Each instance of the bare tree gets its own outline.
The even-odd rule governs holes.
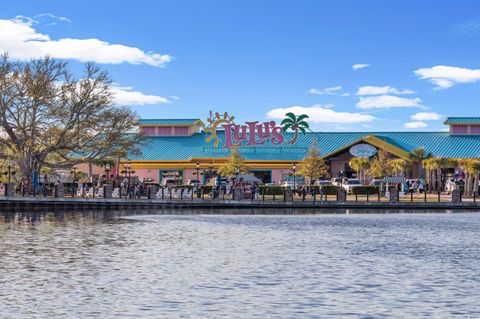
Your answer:
[[[83,162],[95,162],[104,158],[116,157],[118,153],[137,152],[140,138],[137,134],[126,134],[134,128],[137,121],[135,113],[127,107],[118,107],[113,102],[111,89],[112,81],[107,72],[90,63],[85,64],[83,76],[77,80],[69,70],[67,63],[55,60],[48,57],[24,63],[9,60],[8,55],[3,55],[0,62],[0,157],[16,162],[21,172],[26,176],[45,167],[64,168]]]

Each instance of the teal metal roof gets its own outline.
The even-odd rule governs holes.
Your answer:
[[[449,125],[462,125],[475,124],[479,124],[480,126],[480,117],[449,117],[445,120],[444,124]]]
[[[294,145],[284,144],[280,146],[272,145],[268,140],[265,145],[257,146],[244,146],[239,149],[247,160],[281,160],[298,161],[304,158],[314,138],[316,138],[321,155],[328,154],[352,144],[362,138],[371,135],[384,140],[408,152],[423,146],[427,152],[431,152],[434,156],[454,158],[473,158],[480,157],[480,135],[451,135],[447,132],[315,132],[299,136],[298,142]],[[228,158],[231,151],[220,147],[216,148],[204,141],[209,135],[205,133],[196,133],[191,136],[179,137],[146,137],[141,156],[130,156],[131,160],[189,160],[193,158]],[[224,132],[217,132],[218,136],[224,141]],[[293,133],[286,133],[285,138],[290,139]]]
[[[140,125],[193,125],[197,122],[201,120],[197,119],[142,119],[138,121],[139,126]]]

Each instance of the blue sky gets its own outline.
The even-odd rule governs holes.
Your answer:
[[[209,110],[230,113],[240,121],[280,118],[288,111],[309,114],[312,128],[323,131],[442,130],[445,116],[480,116],[478,105],[480,94],[480,1],[301,1],[89,1],[17,1],[3,2],[0,11],[0,51],[8,51],[13,58],[24,59],[49,54],[55,57],[68,59],[73,69],[79,71],[84,60],[96,61],[109,71],[116,82],[115,93],[119,103],[129,105],[144,118],[207,118]]]

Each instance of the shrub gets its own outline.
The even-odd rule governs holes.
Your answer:
[[[262,195],[283,195],[283,188],[280,186],[266,186],[260,185],[259,188],[259,194]]]
[[[379,190],[379,186],[361,186],[357,187],[353,187],[352,190],[352,194],[355,195],[366,195],[367,193],[370,195],[374,194],[378,194]]]
[[[193,185],[185,184],[181,185],[175,185],[170,188],[177,189],[192,189],[193,187]]]

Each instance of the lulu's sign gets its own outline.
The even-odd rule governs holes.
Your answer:
[[[235,124],[233,116],[229,116],[227,112],[222,115],[216,113],[214,117],[207,120],[209,125],[204,131],[211,134],[206,139],[207,143],[213,141],[214,147],[218,147],[221,141],[217,133],[218,128],[223,128],[225,132],[225,138],[223,148],[230,148],[244,146],[264,145],[268,141],[274,145],[280,145],[284,143],[291,144],[295,144],[298,139],[298,135],[301,131],[304,135],[309,126],[305,120],[309,117],[306,115],[297,116],[292,113],[287,113],[285,119],[278,126],[275,121],[263,122],[256,121],[246,122],[243,125]],[[288,141],[283,133],[289,130],[294,133],[292,138]]]
[[[352,156],[357,157],[371,157],[375,155],[377,151],[375,147],[369,144],[361,143],[363,144],[357,144],[351,147],[349,151]]]

